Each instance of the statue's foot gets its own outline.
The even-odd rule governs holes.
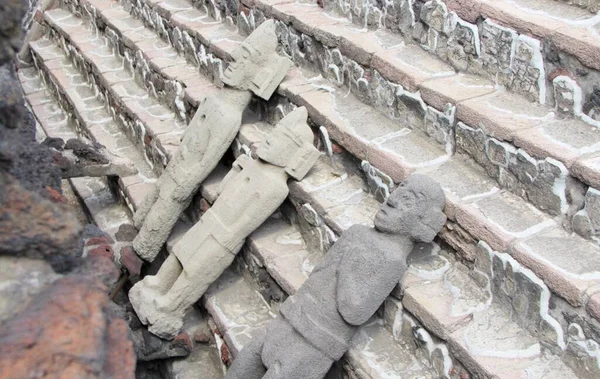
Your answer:
[[[159,294],[153,291],[145,285],[144,280],[142,280],[134,285],[130,290],[128,294],[131,303],[141,323],[147,326],[148,322],[148,315],[154,312],[155,305],[153,301],[156,297],[160,296]]]
[[[148,326],[148,330],[153,334],[163,339],[171,340],[176,337],[179,333],[183,326],[183,322],[181,318],[170,316],[162,316],[156,320]]]
[[[153,313],[148,315],[148,330],[157,336],[164,339],[172,339],[178,335],[183,325],[183,316],[178,314],[180,312],[169,312],[157,305],[157,300],[161,300],[157,298],[154,302],[155,307]]]

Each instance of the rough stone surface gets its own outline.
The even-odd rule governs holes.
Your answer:
[[[134,374],[135,358],[132,345],[127,336],[127,324],[113,313],[107,296],[108,288],[96,275],[97,265],[93,265],[85,275],[75,273],[57,280],[33,299],[28,307],[19,315],[7,321],[0,332],[0,375],[4,378],[21,378],[37,376],[41,371],[47,376],[57,377],[118,378],[132,378]]]
[[[141,269],[143,262],[137,255],[131,246],[123,246],[120,251],[120,262],[122,266],[126,268],[131,276],[136,276],[140,275]]]
[[[21,23],[28,9],[28,3],[20,0],[9,0],[3,2],[0,8],[0,36],[3,36],[0,40],[0,67],[14,57],[21,47],[23,41],[24,33]]]
[[[116,240],[120,242],[129,242],[133,241],[138,232],[137,228],[135,228],[135,226],[131,224],[122,224],[115,235]]]
[[[134,249],[145,260],[152,261],[166,240],[172,228],[182,212],[187,208],[200,184],[212,171],[228,148],[239,130],[242,114],[252,96],[248,91],[222,90],[219,94],[215,95],[204,102],[195,115],[186,132],[181,145],[158,181],[153,191],[148,194],[135,214],[135,224],[140,230],[133,243]]]
[[[47,147],[40,147],[35,140],[35,120],[25,106],[22,91],[11,64],[0,66],[0,169],[11,174],[18,179],[23,187],[28,190],[34,191],[44,196],[48,196],[47,187],[53,188],[60,193],[60,169],[54,165],[52,156]]]
[[[54,281],[61,277],[56,274],[48,263],[42,260],[12,257],[0,257],[0,299],[0,324],[25,309],[36,295],[43,290]]]
[[[351,227],[334,245],[298,291],[284,302],[280,309],[281,316],[267,326],[263,334],[255,336],[236,358],[226,377],[233,378],[260,377],[271,374],[270,370],[277,370],[277,374],[287,378],[323,378],[334,362],[342,357],[358,327],[370,318],[397,284],[407,267],[406,259],[416,242],[431,242],[446,220],[442,212],[445,202],[445,196],[438,184],[424,176],[415,175],[408,178],[389,198],[375,218],[375,229],[359,226]]]
[[[33,258],[43,258],[48,260],[55,269],[63,271],[68,270],[73,266],[79,245],[79,238],[82,227],[74,214],[70,212],[65,204],[58,204],[44,198],[36,193],[27,191],[18,182],[7,175],[0,172],[0,179],[3,183],[3,189],[0,193],[0,242],[0,254]]]
[[[289,193],[287,182],[289,176],[299,181],[305,176],[318,158],[319,153],[312,144],[315,137],[307,124],[307,112],[305,108],[297,108],[280,121],[257,151],[259,159],[255,160],[245,155],[239,157],[221,184],[219,197],[213,205],[191,229],[173,246],[173,253],[165,262],[156,276],[150,276],[135,285],[130,292],[130,299],[141,321],[149,326],[151,332],[163,337],[173,337],[181,326],[183,315],[190,305],[199,299],[207,288],[231,263],[241,248],[246,237],[266,220],[281,204]],[[238,208],[232,208],[230,204],[236,204]]]

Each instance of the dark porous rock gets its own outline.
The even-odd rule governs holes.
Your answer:
[[[211,337],[207,330],[201,329],[197,331],[194,336],[194,341],[198,343],[208,343],[211,341]]]
[[[80,160],[90,162],[104,164],[108,164],[109,160],[94,146],[85,143],[78,139],[74,138],[67,141],[64,147],[65,150],[72,150],[73,152]]]
[[[81,263],[74,272],[74,273],[92,277],[102,283],[109,288],[111,288],[115,285],[119,278],[120,272],[112,260],[101,255],[87,257],[84,261],[83,259]]]
[[[63,173],[68,171],[72,169],[74,165],[74,163],[68,158],[64,156],[58,151],[53,151],[51,152],[54,165],[60,169],[62,174]]]
[[[22,18],[25,16],[28,9],[28,2],[21,0],[4,0],[0,2],[0,66],[10,61],[20,49],[22,45],[24,35],[22,27]]]
[[[191,351],[193,347],[193,343],[189,335],[185,332],[182,332],[176,336],[173,340],[173,345],[177,347],[178,347]]]
[[[114,257],[114,252],[111,246],[107,244],[103,244],[95,247],[88,251],[88,257],[101,256],[112,260]]]
[[[185,357],[189,355],[191,351],[191,346],[183,341],[176,339],[170,341],[159,338],[148,331],[146,327],[143,327],[136,330],[131,330],[131,336],[134,343],[134,347],[138,360],[143,361],[149,361],[158,359],[162,359],[178,357]]]
[[[165,379],[161,373],[161,365],[162,365],[160,361],[156,361],[146,362],[141,361],[137,363],[135,375],[136,379]]]
[[[134,378],[135,358],[132,342],[127,338],[127,325],[125,321],[115,316],[107,296],[108,288],[92,274],[99,266],[107,264],[96,260],[96,264],[89,265],[89,271],[74,273],[57,280],[35,297],[24,311],[6,322],[0,332],[0,378],[21,378],[38,377],[41,372],[46,377],[101,378]]]
[[[55,270],[63,272],[72,268],[76,260],[80,240],[81,226],[75,215],[70,210],[66,204],[52,202],[34,192],[28,191],[12,177],[0,171],[0,185],[3,189],[0,193],[0,255],[22,256],[32,258],[42,258],[48,260]]]
[[[138,232],[137,228],[135,228],[135,226],[131,224],[122,224],[115,235],[117,241],[124,242],[130,242],[134,240]]]
[[[133,342],[134,348],[138,361],[146,362],[161,359],[180,357],[185,357],[189,355],[192,349],[192,342],[188,334],[186,339],[184,336],[178,335],[176,339],[170,341],[161,339],[148,331],[147,327],[143,326],[130,303],[128,301],[122,305],[126,312],[125,319],[128,321],[130,338]]]
[[[45,196],[47,195],[46,188],[51,187],[60,192],[61,188],[61,170],[55,165],[50,149],[46,146],[40,146],[35,140],[35,121],[32,114],[26,108],[21,88],[12,65],[8,64],[0,67],[0,170],[11,174],[27,189]]]
[[[61,151],[64,149],[65,143],[63,139],[62,138],[54,137],[47,137],[41,144],[41,145]]]

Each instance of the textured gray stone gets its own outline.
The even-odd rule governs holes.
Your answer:
[[[233,60],[228,66],[223,75],[223,82],[231,87],[250,90],[258,96],[266,100],[270,98],[273,93],[286,74],[292,63],[288,58],[278,56],[276,53],[277,45],[276,26],[274,20],[270,20],[265,22],[259,27],[237,48],[232,53]]]
[[[332,364],[346,352],[352,338],[360,325],[366,322],[381,305],[402,277],[407,267],[406,260],[416,242],[431,242],[446,220],[442,212],[445,204],[445,196],[440,186],[429,178],[421,175],[413,175],[403,182],[391,195],[375,217],[375,228],[356,225],[347,230],[326,255],[322,263],[316,266],[309,277],[296,294],[288,298],[280,308],[280,316],[268,325],[262,335],[257,335],[238,355],[226,377],[231,379],[240,378],[323,378]]]
[[[259,159],[255,160],[245,155],[239,157],[221,184],[219,196],[213,205],[201,218],[173,247],[173,253],[165,262],[156,276],[148,276],[134,286],[130,292],[130,299],[142,323],[149,324],[149,330],[156,335],[167,338],[173,337],[181,326],[184,312],[199,299],[208,287],[231,263],[241,248],[247,236],[264,222],[282,203],[289,193],[287,182],[289,176],[299,181],[306,175],[318,158],[320,154],[312,144],[314,136],[307,123],[307,110],[302,106],[284,117],[261,144],[257,151]]]
[[[200,185],[215,167],[228,148],[238,132],[242,118],[242,113],[251,100],[251,92],[225,89],[208,98],[201,106],[187,129],[179,148],[152,191],[147,196],[136,212],[134,220],[136,225],[140,230],[133,243],[134,249],[143,259],[151,261],[155,258],[182,212],[187,208]]]
[[[237,90],[224,89],[203,102],[186,131],[182,143],[152,192],[146,198],[135,214],[135,223],[140,231],[133,244],[136,251],[142,258],[152,261],[166,240],[173,226],[181,214],[189,205],[199,186],[215,167],[233,141],[241,124],[242,113],[252,99],[249,90],[264,98],[268,99],[289,68],[289,60],[279,57],[275,52],[277,47],[274,22],[270,21],[263,24],[232,53],[234,59],[224,73],[224,82]]]

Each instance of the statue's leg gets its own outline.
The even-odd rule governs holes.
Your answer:
[[[140,206],[136,211],[133,219],[135,227],[139,230],[142,226],[145,219],[148,214],[158,198],[159,194],[159,186],[160,180],[155,183],[150,192],[146,196],[142,202]]]
[[[163,263],[156,275],[151,276],[151,275],[145,277],[142,281],[144,285],[161,294],[165,294],[173,285],[181,273],[182,271],[182,267],[179,261],[175,255],[171,254]]]
[[[169,290],[182,271],[181,265],[175,256],[171,254],[162,265],[157,274],[153,276],[147,276],[141,281],[135,284],[130,290],[128,295],[131,303],[135,310],[138,317],[143,324],[148,324],[148,316],[156,312],[155,299]]]
[[[266,369],[263,364],[261,356],[265,335],[262,333],[252,337],[252,340],[239,352],[232,365],[227,372],[225,379],[260,379],[265,375]]]
[[[174,336],[182,325],[182,321],[186,311],[191,305],[198,301],[207,289],[233,261],[234,255],[210,236],[187,262],[183,266],[183,270],[167,293],[155,299],[156,311],[153,315],[148,317],[149,324],[154,324],[148,329],[153,333],[161,337]]]
[[[153,261],[168,238],[171,232],[173,227],[182,213],[189,204],[189,201],[181,202],[176,199],[159,196],[151,210],[148,213],[142,226],[133,242],[134,249],[139,256],[148,261]]]
[[[322,379],[330,369],[333,361],[313,346],[286,321],[279,317],[272,321],[267,330],[268,339],[264,342],[263,349],[263,360],[268,369],[262,379]]]
[[[232,262],[235,256],[226,248],[220,244],[210,235],[202,244],[199,249],[183,268],[183,270],[167,294],[159,299],[159,304],[163,305],[166,311],[184,313],[189,306],[199,300],[206,290],[223,272]]]

